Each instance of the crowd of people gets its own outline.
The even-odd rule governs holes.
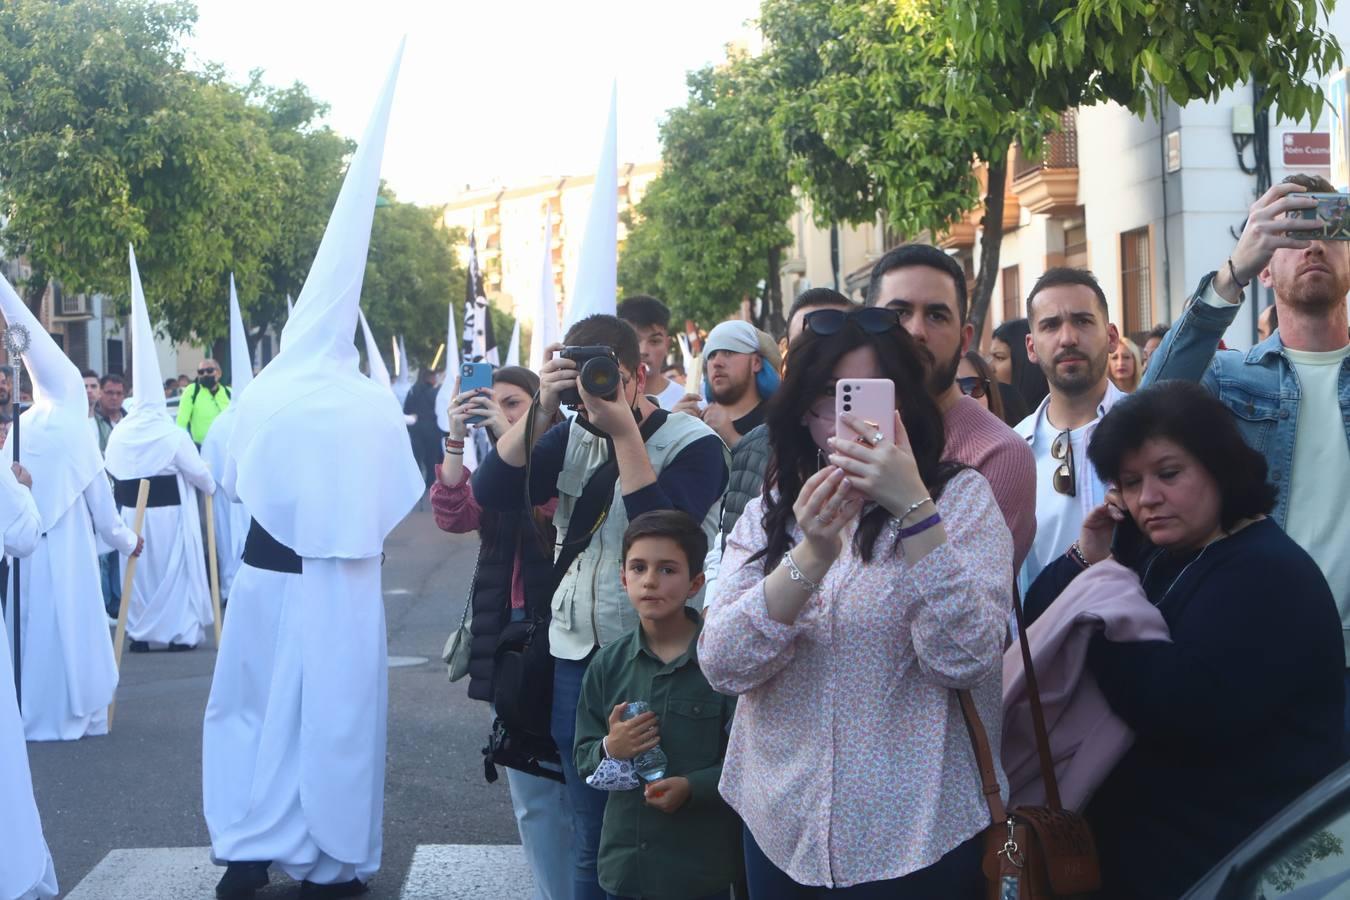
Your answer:
[[[1050,268],[1025,297],[1025,318],[1002,323],[979,352],[962,267],[933,245],[904,244],[877,260],[861,301],[818,287],[793,299],[781,343],[743,320],[709,330],[693,372],[672,363],[671,311],[645,294],[573,324],[538,371],[508,365],[437,411],[437,375],[425,371],[402,405],[358,371],[351,341],[384,128],[355,157],[321,252],[275,359],[257,377],[204,360],[190,385],[161,382],[154,353],[133,356],[134,384],[158,385],[126,409],[126,380],[75,369],[5,283],[2,311],[36,335],[23,361],[37,397],[24,417],[22,464],[0,470],[5,553],[25,561],[21,713],[0,665],[0,797],[35,823],[22,740],[71,740],[105,732],[117,673],[105,628],[125,609],[132,652],[196,648],[213,620],[197,496],[220,494],[220,559],[229,612],[204,725],[204,805],[225,900],[253,898],[275,865],[303,883],[306,898],[359,895],[380,865],[387,691],[379,562],[384,539],[428,486],[435,526],[480,538],[463,624],[446,644],[451,677],[489,706],[488,771],[503,768],[538,898],[972,898],[987,896],[988,783],[970,736],[978,722],[994,751],[993,780],[1009,806],[1044,799],[1027,717],[1015,605],[1047,685],[1096,709],[1090,736],[1052,722],[1066,805],[1082,814],[1096,840],[1103,898],[1175,898],[1266,820],[1344,762],[1350,728],[1350,520],[1340,510],[1350,488],[1350,244],[1299,238],[1319,222],[1288,217],[1330,185],[1298,176],[1259,198],[1233,251],[1204,279],[1176,323],[1133,339],[1118,333],[1097,277],[1081,269]],[[38,828],[23,869],[0,866],[0,898],[53,895],[55,876]],[[1221,345],[1255,280],[1275,292],[1261,342],[1245,353]],[[371,472],[367,494],[337,495],[309,462],[320,454],[339,470]],[[133,338],[153,340],[132,254]],[[886,383],[886,408],[848,406],[850,390]],[[138,562],[126,605],[118,593],[132,558]],[[580,367],[566,348],[594,350]]]

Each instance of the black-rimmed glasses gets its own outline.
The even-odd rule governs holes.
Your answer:
[[[882,334],[901,326],[899,314],[896,310],[883,307],[866,307],[848,311],[837,309],[821,309],[807,313],[803,319],[803,327],[819,336],[828,336],[839,333],[847,322],[852,321],[865,332],[871,334]]]

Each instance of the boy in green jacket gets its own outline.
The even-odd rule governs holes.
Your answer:
[[[735,699],[715,693],[699,670],[695,648],[702,624],[699,614],[685,605],[703,587],[707,542],[698,523],[681,511],[665,510],[642,514],[629,525],[623,543],[623,584],[641,621],[637,631],[600,649],[586,670],[577,717],[575,760],[580,775],[590,779],[604,762],[612,770],[659,746],[667,758],[663,776],[629,790],[614,790],[608,795],[598,856],[599,885],[612,897],[670,900],[729,897],[729,886],[739,878],[742,862],[740,822],[717,792]],[[624,708],[633,701],[647,701],[650,711],[624,721]]]

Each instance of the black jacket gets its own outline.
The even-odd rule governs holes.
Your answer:
[[[480,546],[476,578],[472,588],[470,629],[471,635],[468,696],[473,699],[492,701],[494,661],[498,645],[511,619],[512,612],[510,604],[511,582],[517,548],[521,551],[527,615],[533,614],[547,622],[551,597],[553,560],[551,542],[541,543],[534,533],[534,526],[527,514],[483,512],[480,527]]]

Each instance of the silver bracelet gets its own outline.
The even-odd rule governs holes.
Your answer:
[[[798,567],[793,559],[790,550],[784,553],[780,566],[787,569],[791,581],[806,589],[809,593],[814,594],[820,590],[821,585],[808,579]]]
[[[926,496],[922,499],[909,506],[907,510],[897,519],[897,525],[902,526],[907,519],[916,511],[925,504],[933,502],[931,497]]]

